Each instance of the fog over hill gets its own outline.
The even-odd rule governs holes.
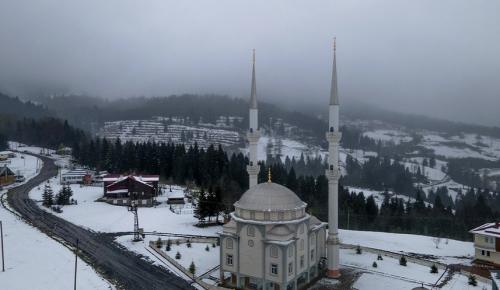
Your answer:
[[[300,1],[175,1],[153,0],[146,4],[128,0],[66,2],[59,0],[36,1],[3,0],[0,4],[0,34],[2,41],[0,52],[0,90],[15,96],[60,93],[87,93],[111,98],[135,96],[152,96],[190,93],[195,94],[218,94],[245,97],[249,94],[251,48],[257,48],[257,80],[260,99],[292,107],[323,104],[328,97],[331,68],[331,44],[333,35],[338,37],[338,51],[339,90],[343,105],[353,100],[391,110],[423,114],[447,119],[493,125],[500,124],[498,115],[500,83],[500,58],[496,55],[500,48],[500,2],[489,0],[471,1],[467,0],[421,1],[406,0]]]

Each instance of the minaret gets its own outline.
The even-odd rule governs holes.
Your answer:
[[[336,41],[334,38],[333,55],[333,62],[331,86],[329,109],[329,129],[326,136],[329,146],[328,168],[326,171],[326,176],[328,180],[328,221],[329,231],[327,241],[328,264],[327,271],[327,276],[331,278],[336,278],[340,277],[339,262],[339,250],[340,242],[338,236],[338,183],[340,176],[339,165],[339,144],[341,137],[339,130],[339,103],[337,87],[336,58]]]
[[[252,82],[251,87],[250,108],[249,111],[249,130],[247,134],[247,138],[249,143],[249,165],[247,165],[247,171],[249,175],[249,188],[257,184],[258,175],[260,168],[257,163],[258,163],[257,152],[257,148],[260,136],[260,132],[258,126],[258,119],[257,96],[256,88],[255,67],[255,48],[253,52]]]

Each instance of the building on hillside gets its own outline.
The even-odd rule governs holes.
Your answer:
[[[234,205],[235,210],[219,235],[220,239],[220,278],[223,285],[233,288],[244,289],[270,289],[277,290],[302,288],[321,275],[323,269],[322,262],[326,257],[326,224],[306,212],[307,204],[300,199],[294,192],[284,186],[271,182],[271,173],[269,172],[268,182],[258,184],[258,176],[260,169],[257,156],[257,147],[260,136],[260,131],[258,125],[258,115],[255,73],[255,53],[254,55],[249,118],[250,124],[247,136],[249,144],[249,163],[247,167],[249,178],[249,188]]]
[[[492,223],[488,223],[475,228],[470,231],[474,236],[475,258],[476,261],[488,264],[493,264],[493,266],[500,266],[500,222],[496,222]]]
[[[15,174],[11,169],[6,166],[2,166],[4,167],[0,167],[0,186],[10,185],[10,184],[14,183],[16,179],[16,175]]]
[[[92,183],[93,176],[94,174],[91,170],[83,169],[75,169],[62,174],[61,175],[61,183],[64,184],[88,184]]]
[[[154,206],[155,198],[158,194],[158,189],[159,175],[150,175],[136,176],[130,175],[126,176],[120,175],[108,175],[103,178],[104,200],[109,203],[117,205],[128,205],[131,199],[137,199],[139,206]]]

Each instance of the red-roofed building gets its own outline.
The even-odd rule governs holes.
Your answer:
[[[470,231],[474,236],[475,258],[477,260],[495,264],[500,267],[500,222],[496,222],[492,223],[488,223],[475,228]]]
[[[139,199],[138,206],[152,206],[154,202],[154,198],[158,195],[158,190],[159,175],[144,175],[140,176],[132,175],[125,176],[121,175],[108,175],[103,178],[104,199],[109,203],[119,205],[128,205],[129,199],[135,197],[138,201]]]

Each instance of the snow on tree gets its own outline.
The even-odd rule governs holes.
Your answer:
[[[470,274],[468,278],[468,284],[473,286],[477,286],[477,281],[475,276],[471,274]]]

